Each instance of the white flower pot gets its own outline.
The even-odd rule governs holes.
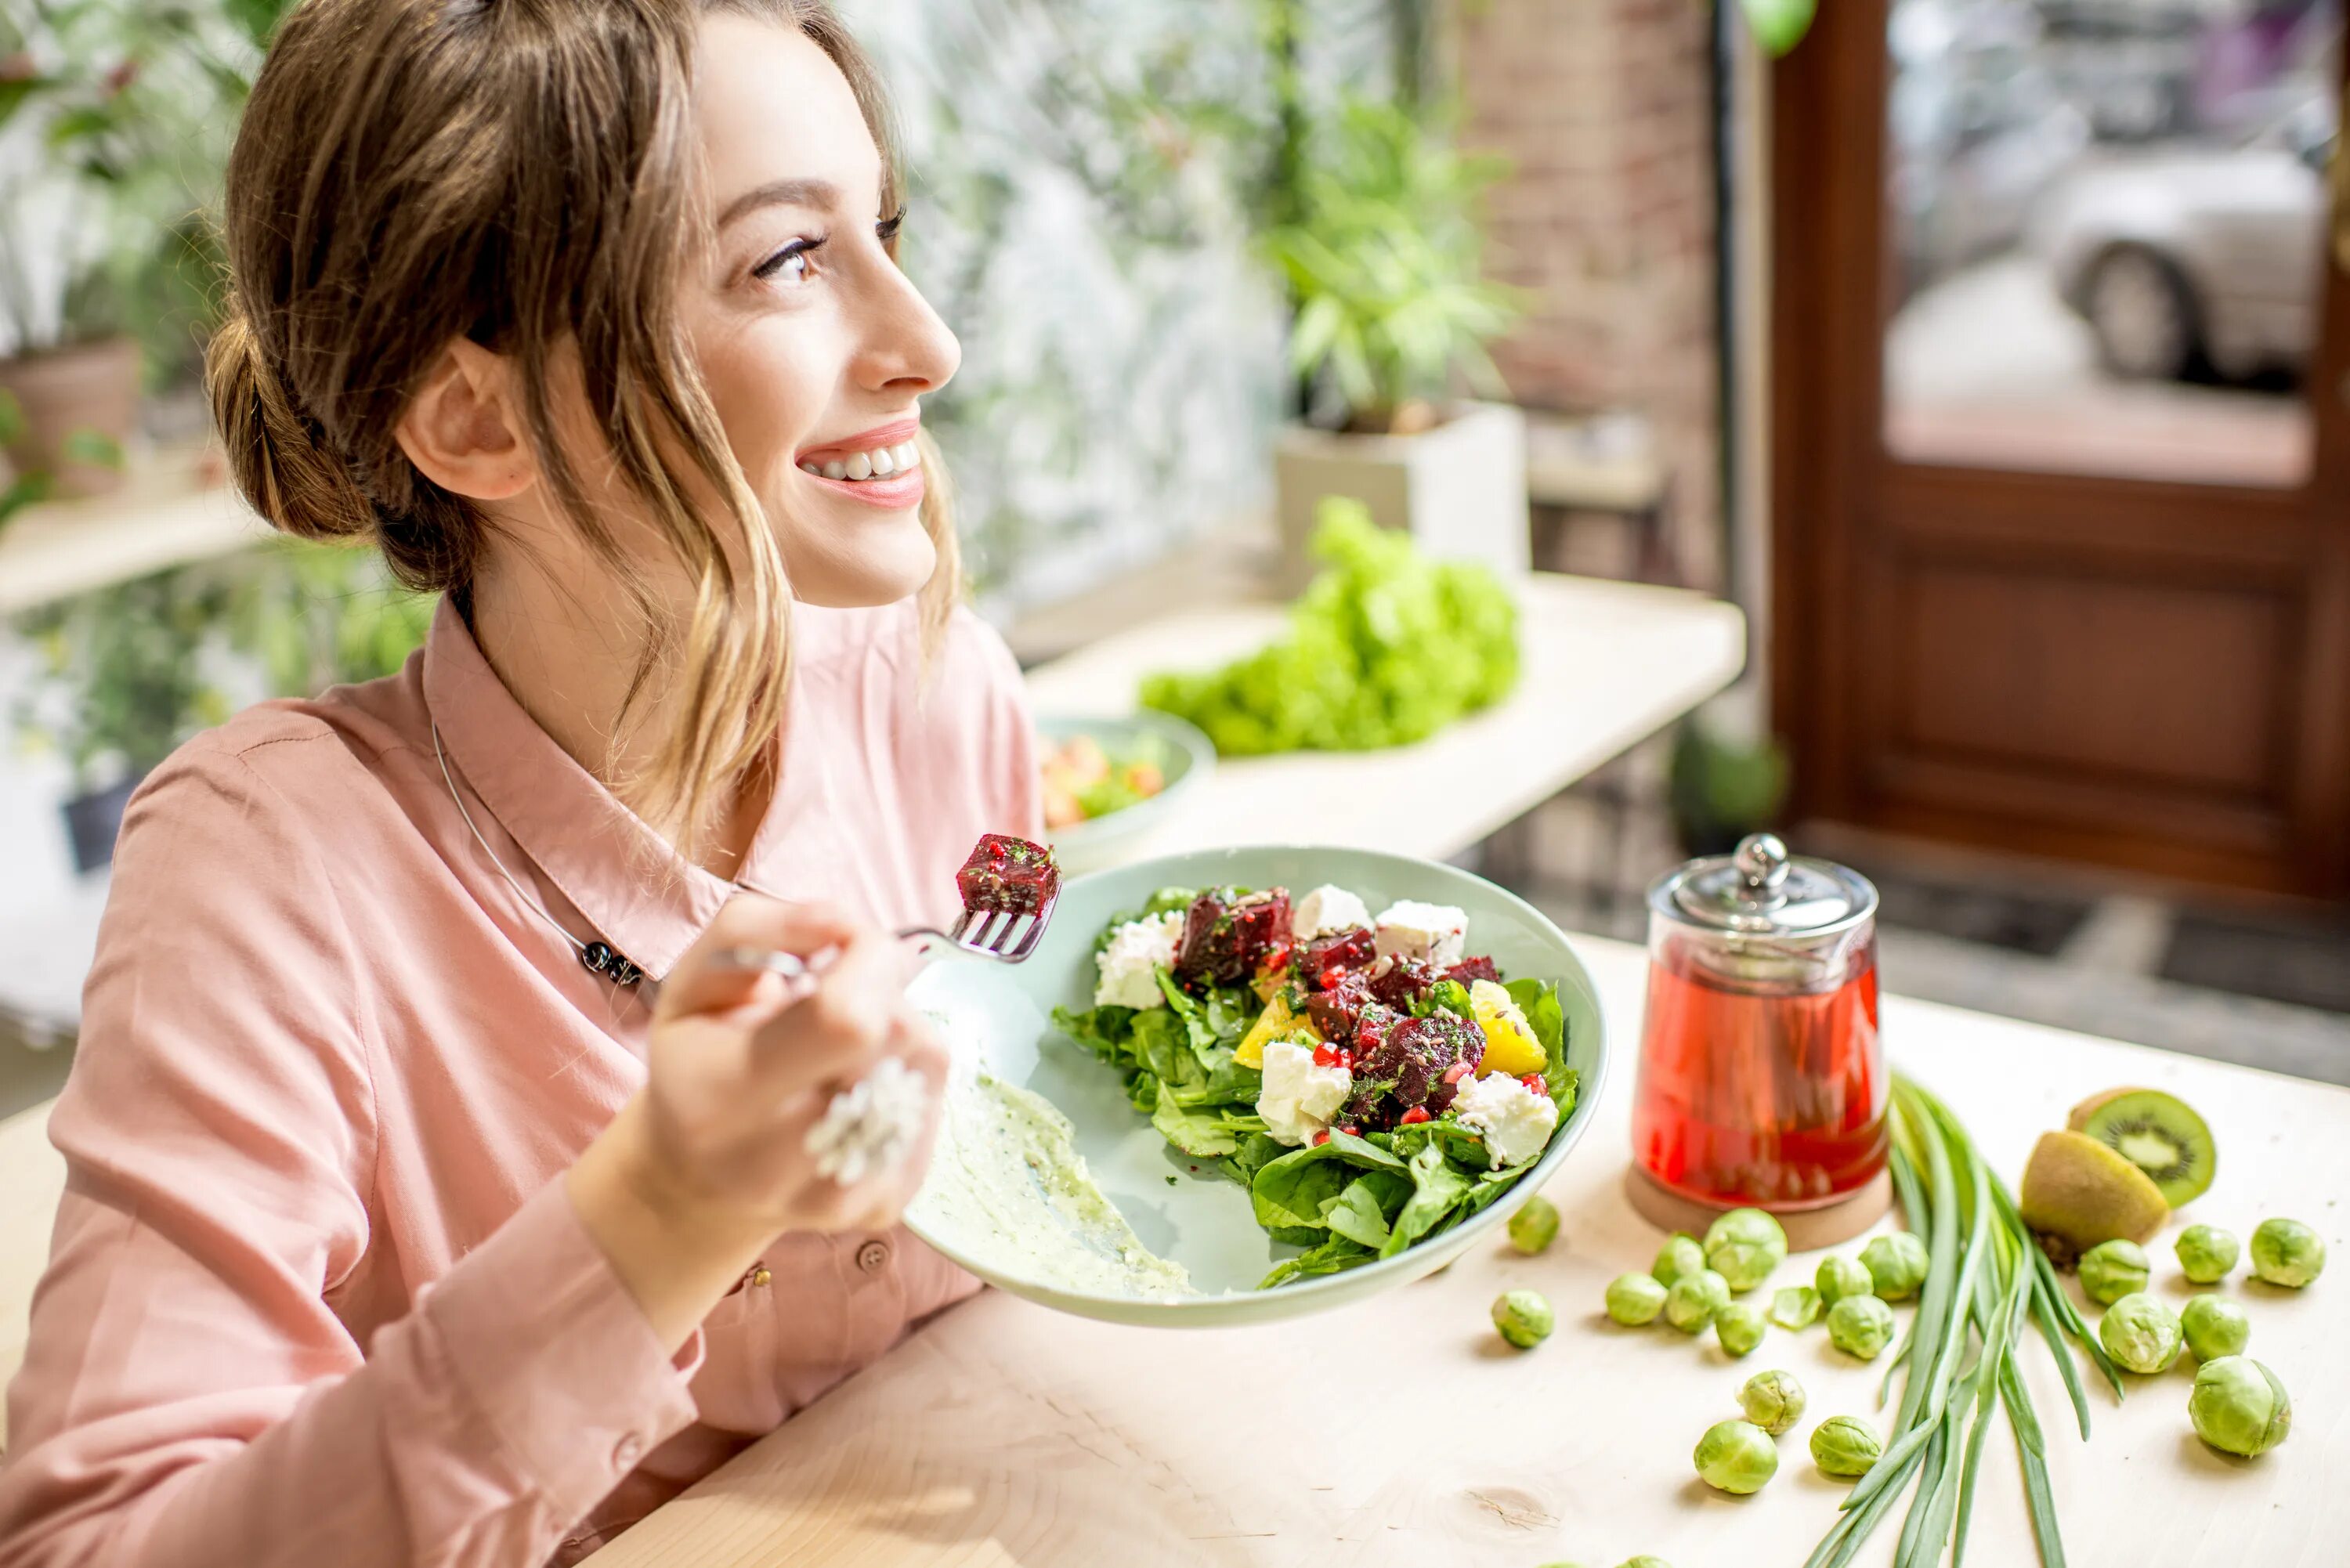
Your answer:
[[[1275,444],[1282,590],[1294,593],[1311,578],[1315,566],[1307,550],[1317,504],[1326,495],[1343,495],[1360,500],[1378,525],[1409,531],[1430,556],[1483,563],[1506,577],[1523,575],[1529,567],[1530,540],[1523,415],[1513,405],[1472,402],[1455,405],[1444,423],[1413,435],[1344,434],[1295,425],[1284,428]]]

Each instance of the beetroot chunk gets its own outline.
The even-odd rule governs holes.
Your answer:
[[[1320,937],[1300,946],[1295,959],[1299,979],[1312,990],[1325,990],[1335,984],[1341,971],[1369,966],[1376,955],[1375,933],[1367,928],[1357,928]]]
[[[1464,988],[1480,980],[1500,984],[1500,973],[1492,960],[1484,956],[1472,956],[1447,970],[1444,977],[1461,984]]]
[[[1360,971],[1336,971],[1325,989],[1309,993],[1305,1005],[1315,1026],[1326,1041],[1351,1041],[1360,1016],[1367,1006],[1376,1005],[1368,975]]]
[[[1034,913],[1057,896],[1061,876],[1050,849],[1011,836],[984,834],[955,877],[965,910],[1005,910],[1022,913]]]
[[[1402,1011],[1409,1011],[1413,1003],[1427,995],[1441,977],[1432,965],[1421,961],[1397,957],[1384,972],[1375,975],[1371,981],[1371,992],[1381,1002]]]
[[[1287,940],[1291,916],[1287,891],[1278,888],[1243,895],[1229,888],[1202,892],[1189,909],[1173,968],[1178,980],[1222,986],[1237,985],[1255,976],[1274,944]]]
[[[1426,1106],[1433,1111],[1451,1102],[1451,1087],[1443,1081],[1449,1070],[1461,1062],[1477,1063],[1484,1049],[1483,1035],[1474,1023],[1441,1010],[1424,1017],[1399,1017],[1377,1007],[1366,1010],[1367,1020],[1375,1010],[1393,1021],[1367,1046],[1358,1029],[1354,1074],[1362,1089],[1348,1106],[1348,1115],[1367,1125],[1388,1126],[1406,1108]]]

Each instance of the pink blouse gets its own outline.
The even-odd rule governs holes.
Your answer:
[[[72,1076],[50,1125],[70,1170],[22,1371],[9,1390],[9,1457],[0,1467],[0,1568],[574,1563],[976,1286],[904,1232],[781,1236],[673,1360],[578,1222],[557,1178],[641,1082],[650,998],[592,972],[501,876],[461,817],[434,753],[432,724],[475,826],[512,874],[566,927],[662,977],[735,890],[674,855],[520,709],[444,603],[424,649],[393,678],[253,710],[185,746],[141,785],[125,818]],[[957,909],[951,874],[983,830],[1035,836],[1040,821],[1034,740],[1009,651],[974,617],[958,615],[924,688],[911,603],[868,611],[795,608],[795,677],[776,794],[746,860],[743,882],[782,898],[832,899],[883,925],[941,922]]]

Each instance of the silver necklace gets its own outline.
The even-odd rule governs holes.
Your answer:
[[[621,988],[633,988],[644,977],[642,969],[601,940],[583,940],[555,919],[543,903],[523,888],[484,837],[466,807],[451,775],[436,722],[430,722],[435,753],[444,782],[468,829],[519,899],[568,943],[587,970],[606,976]]]

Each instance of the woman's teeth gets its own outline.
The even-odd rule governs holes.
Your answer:
[[[801,462],[802,471],[833,480],[860,481],[885,477],[917,467],[920,460],[916,444],[911,440],[893,447],[886,446],[853,454],[845,460],[837,458],[821,463],[812,461]]]

